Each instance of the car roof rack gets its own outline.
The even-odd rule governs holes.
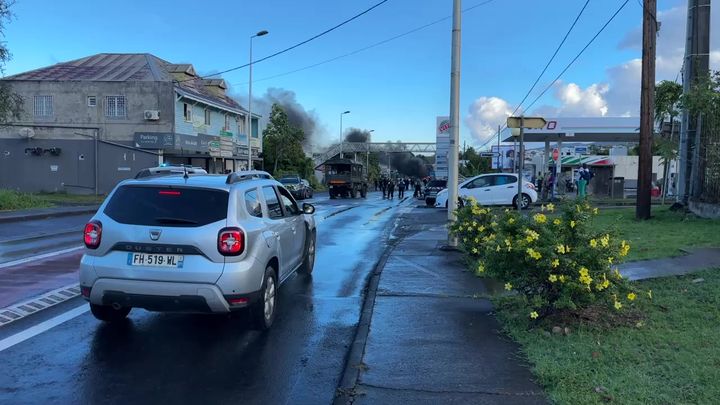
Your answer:
[[[265,171],[252,170],[248,171],[239,171],[231,173],[227,176],[225,184],[233,184],[248,180],[257,179],[261,179],[274,180],[274,177]]]
[[[171,166],[163,166],[148,168],[139,171],[134,178],[137,179],[162,176],[175,175],[179,174],[186,175],[195,174],[195,175],[208,173],[205,169],[198,167],[194,167],[187,165],[173,165]]]

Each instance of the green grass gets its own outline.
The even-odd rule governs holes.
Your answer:
[[[540,383],[554,402],[562,404],[716,404],[720,395],[720,277],[720,270],[711,270],[683,277],[670,277],[639,282],[639,288],[653,291],[653,301],[637,298],[634,313],[641,314],[641,325],[632,320],[628,326],[610,327],[572,321],[557,326],[570,326],[571,332],[568,336],[548,334],[554,323],[546,321],[536,328],[529,328],[527,313],[518,297],[497,299],[498,317],[505,326],[506,332],[521,344]],[[695,278],[703,278],[704,282],[692,283]]]
[[[4,189],[0,189],[0,210],[12,210],[36,208],[44,208],[52,205],[50,202],[36,195],[18,192],[16,191]]]
[[[627,261],[677,256],[682,255],[681,249],[697,247],[720,247],[720,220],[703,219],[691,214],[678,213],[670,211],[668,207],[652,207],[652,219],[647,221],[639,221],[635,219],[635,208],[606,209],[600,208],[600,213],[595,219],[594,225],[600,229],[607,229],[614,226],[619,230],[622,237],[631,243],[631,249]]]
[[[83,195],[76,195],[61,193],[43,193],[35,194],[18,192],[13,190],[0,189],[0,211],[5,210],[16,210],[38,208],[43,208],[66,205],[94,205],[101,204],[105,196]]]

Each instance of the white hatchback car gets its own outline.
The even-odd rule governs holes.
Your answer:
[[[517,198],[518,192],[517,187],[518,175],[509,173],[494,173],[480,175],[466,180],[459,184],[458,194],[460,198],[466,199],[470,197],[474,198],[482,205],[508,205],[517,206]],[[538,197],[535,185],[523,178],[523,184],[521,202],[521,208],[525,209],[538,200]],[[448,194],[448,190],[444,189],[438,193],[436,198],[435,207],[447,207]]]

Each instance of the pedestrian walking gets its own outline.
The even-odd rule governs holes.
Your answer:
[[[414,186],[414,198],[420,198],[421,196],[421,184],[419,179],[415,179]]]
[[[386,199],[387,197],[387,181],[384,177],[380,182],[380,186],[383,194],[383,199]]]
[[[394,199],[394,193],[395,185],[392,180],[388,180],[387,187],[388,200],[389,199]]]
[[[555,187],[554,189],[555,183],[555,169],[554,167],[549,170],[549,171],[546,177],[546,182],[545,186],[546,190],[546,198],[549,193],[551,201],[552,200],[554,200],[555,194]]]
[[[406,184],[404,179],[401,179],[398,184],[398,198],[400,199],[404,198],[404,193],[406,188]]]
[[[374,190],[377,191],[378,191],[378,180],[376,177],[374,180]]]
[[[587,168],[586,164],[582,164],[580,171],[579,169],[578,190],[578,198],[586,198],[587,194],[587,186],[589,182],[593,176],[589,169]]]

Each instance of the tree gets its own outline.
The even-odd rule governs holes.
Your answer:
[[[277,175],[283,173],[292,172],[300,175],[303,177],[310,177],[313,170],[313,165],[312,160],[306,157],[302,148],[302,142],[304,139],[304,132],[300,129],[289,124],[287,115],[283,109],[279,104],[275,103],[272,107],[268,124],[263,132],[263,144],[264,158],[273,163],[272,174]]]
[[[470,177],[481,174],[491,172],[491,159],[488,157],[481,157],[473,147],[469,147],[464,152],[460,154],[460,160],[464,160],[465,164],[460,167],[460,174],[466,177]]]
[[[6,124],[13,120],[19,120],[23,109],[23,100],[21,96],[13,92],[9,84],[5,82],[0,82],[0,125]],[[10,8],[14,3],[14,1],[0,0],[0,36],[4,37],[5,33],[5,22],[10,20],[13,16]],[[5,42],[0,42],[0,73],[4,74],[4,69],[5,65],[11,58],[11,54],[5,45]]]

